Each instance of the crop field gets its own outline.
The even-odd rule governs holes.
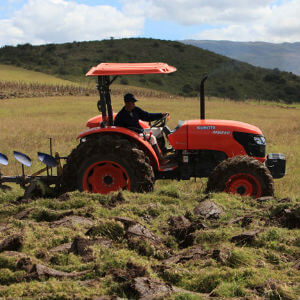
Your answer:
[[[267,141],[267,152],[285,153],[287,158],[287,174],[284,178],[275,180],[275,197],[270,199],[253,199],[224,194],[204,195],[206,179],[183,181],[156,181],[154,193],[144,194],[124,192],[99,195],[76,192],[64,194],[57,198],[21,199],[21,190],[13,185],[11,191],[0,191],[0,299],[97,299],[114,299],[118,297],[130,299],[168,299],[173,300],[234,299],[289,299],[299,300],[300,294],[300,163],[299,158],[300,106],[263,102],[237,102],[224,99],[208,98],[206,104],[206,118],[237,120],[258,126],[265,134]],[[54,97],[4,99],[0,100],[0,151],[9,157],[9,165],[0,167],[1,174],[16,175],[21,173],[21,166],[13,159],[12,150],[24,152],[32,158],[34,164],[29,168],[25,167],[26,174],[33,173],[44,166],[37,159],[37,151],[49,152],[49,138],[52,138],[54,152],[66,157],[77,144],[76,136],[85,129],[86,121],[97,114],[97,96],[52,96]],[[150,112],[170,112],[171,116],[168,125],[172,130],[179,120],[199,119],[199,100],[195,98],[182,98],[136,88],[116,86],[111,93],[115,113],[123,106],[122,93],[132,90],[139,100],[138,106]]]

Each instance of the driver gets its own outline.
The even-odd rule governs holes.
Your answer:
[[[150,142],[158,157],[161,164],[165,164],[169,161],[164,158],[158,145],[156,139],[154,135],[145,134],[144,130],[139,123],[139,120],[148,121],[148,122],[161,119],[161,118],[165,117],[170,113],[164,112],[166,113],[149,113],[145,111],[140,108],[135,106],[135,102],[138,101],[131,92],[124,95],[124,101],[125,105],[124,106],[115,117],[114,124],[116,126],[124,127],[134,131],[138,133],[142,136],[146,135]]]

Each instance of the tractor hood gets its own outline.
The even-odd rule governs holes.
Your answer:
[[[186,121],[189,127],[193,127],[201,131],[212,130],[214,134],[218,134],[217,131],[228,131],[232,132],[235,131],[251,133],[260,135],[262,132],[259,128],[253,125],[246,123],[237,121],[229,120],[218,120],[207,119],[203,120],[192,120]],[[208,127],[210,128],[205,128]]]
[[[196,120],[180,121],[178,125],[168,136],[170,144],[177,150],[182,150],[187,149],[192,150],[205,149],[225,152],[228,158],[236,155],[242,155],[246,152],[242,144],[235,138],[236,134],[244,134],[252,136],[263,136],[262,131],[257,127],[246,123],[228,120],[214,120],[207,119],[203,120]],[[260,154],[264,157],[264,153]]]

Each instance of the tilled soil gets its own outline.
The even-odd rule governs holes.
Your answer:
[[[262,298],[278,294],[285,299],[294,299],[297,278],[300,278],[300,232],[296,231],[300,223],[298,204],[282,199],[252,199],[248,210],[239,210],[243,215],[232,214],[231,210],[215,202],[213,198],[194,201],[193,207],[160,217],[160,211],[170,209],[167,205],[158,205],[148,204],[134,205],[130,203],[130,196],[119,193],[111,197],[102,206],[97,199],[87,200],[89,207],[84,204],[72,208],[74,194],[70,193],[48,203],[48,207],[40,207],[39,199],[11,204],[11,210],[3,209],[6,213],[0,222],[0,269],[4,272],[0,277],[0,297],[8,287],[26,282],[29,288],[40,282],[53,284],[53,280],[58,280],[57,284],[71,280],[80,288],[89,287],[89,295],[95,299],[120,299],[124,298],[137,299],[171,299],[180,294],[201,299],[223,297],[222,280],[226,281],[225,272],[254,272],[263,266],[270,271],[269,279],[252,286],[244,284],[240,292]],[[288,236],[279,236],[282,230],[294,230],[295,240],[293,247]],[[278,279],[278,271],[274,271],[273,266],[280,266],[289,280]],[[284,251],[277,250],[271,251],[269,241],[276,241]],[[260,258],[257,253],[251,258],[251,252],[264,253]],[[281,261],[285,261],[289,267],[285,268]],[[68,290],[69,294],[76,298],[72,291]],[[147,211],[150,207],[152,211],[151,216]],[[48,297],[44,290],[42,297]],[[54,294],[59,292],[52,287]]]

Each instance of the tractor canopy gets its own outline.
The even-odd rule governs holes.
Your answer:
[[[91,68],[86,74],[86,76],[95,76],[116,75],[123,75],[146,74],[165,74],[174,72],[178,69],[165,63],[156,62],[154,63],[101,63],[96,66]]]

